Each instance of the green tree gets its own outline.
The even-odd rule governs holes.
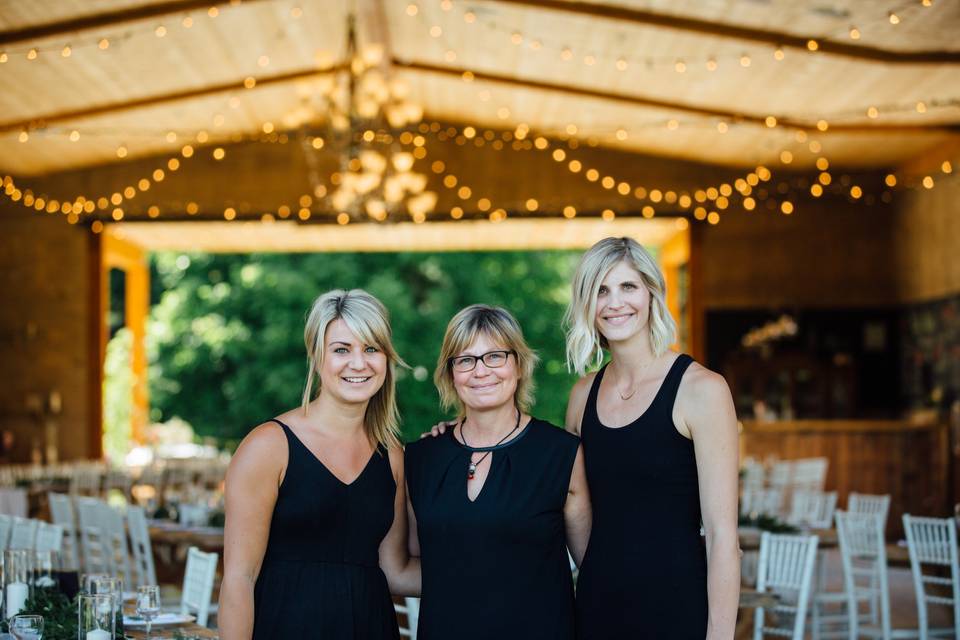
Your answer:
[[[405,439],[412,439],[441,417],[432,375],[446,323],[461,307],[478,302],[501,305],[516,314],[528,341],[543,359],[537,375],[536,415],[561,424],[572,377],[566,372],[561,318],[569,296],[569,279],[579,252],[474,252],[468,253],[208,254],[157,254],[152,259],[159,300],[152,310],[150,379],[154,421],[178,416],[191,424],[200,436],[213,436],[230,447],[258,423],[300,402],[306,369],[303,326],[307,310],[316,295],[334,288],[364,288],[382,300],[390,310],[396,347],[411,368],[398,374],[398,395]]]

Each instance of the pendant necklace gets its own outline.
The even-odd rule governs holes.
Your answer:
[[[471,459],[468,464],[467,471],[468,480],[474,479],[478,465],[488,456],[492,453],[492,450],[501,444],[520,427],[521,414],[518,408],[517,413],[517,420],[515,426],[492,447],[488,450],[475,462],[472,461],[472,452]],[[465,438],[464,433],[464,429],[466,418],[465,416],[463,420],[460,424],[460,435],[465,446],[470,447]]]
[[[639,388],[639,385],[635,386],[626,396],[620,390],[618,377],[614,373],[614,385],[618,395],[622,401],[626,401],[633,397]],[[647,369],[651,365],[655,362],[657,358],[655,358],[636,369],[636,373],[640,373]]]

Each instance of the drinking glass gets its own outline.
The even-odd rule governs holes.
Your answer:
[[[78,638],[85,640],[113,640],[115,631],[114,601],[112,594],[105,593],[92,595],[88,593],[81,593],[78,598]]]
[[[43,617],[39,615],[16,615],[10,621],[9,628],[11,632],[17,640],[41,640],[43,635],[44,623]]]
[[[159,587],[154,584],[149,586],[142,586],[138,588],[136,607],[137,613],[146,621],[146,638],[149,640],[152,621],[160,612],[160,596]]]
[[[114,577],[103,575],[98,575],[90,581],[90,586],[89,594],[94,595],[106,594],[113,597],[115,615],[116,619],[116,632],[123,634],[123,580],[118,577]]]
[[[4,619],[10,619],[20,612],[30,595],[31,589],[30,578],[32,571],[32,551],[24,549],[8,549],[3,552],[3,569],[2,586],[4,594]]]

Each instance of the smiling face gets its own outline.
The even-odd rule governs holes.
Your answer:
[[[596,314],[595,318],[597,330],[610,342],[619,342],[627,340],[648,329],[650,306],[650,294],[640,274],[627,261],[621,261],[612,268],[603,280],[598,291]]]
[[[453,384],[458,395],[467,410],[486,410],[498,408],[506,404],[513,404],[519,380],[519,371],[516,358],[512,353],[501,367],[491,368],[478,359],[475,368],[468,372],[452,371]],[[510,349],[481,332],[468,347],[459,352],[455,356],[481,356],[492,351],[506,351]]]
[[[388,365],[386,355],[375,346],[363,344],[351,330],[343,319],[336,319],[328,324],[325,334],[325,345],[323,361],[319,370],[322,393],[330,393],[343,402],[352,403],[368,402],[381,388],[384,382]]]

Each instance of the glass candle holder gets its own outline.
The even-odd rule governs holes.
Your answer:
[[[53,588],[57,586],[57,576],[61,567],[59,554],[56,551],[50,550],[34,552],[34,558],[32,580],[33,585],[38,588]]]
[[[103,576],[99,576],[91,581],[90,590],[90,595],[96,595],[107,594],[112,596],[114,600],[115,621],[115,630],[122,636],[124,631],[123,622],[123,580],[117,577]]]
[[[3,552],[3,590],[4,618],[9,619],[22,610],[31,593],[32,551],[24,549],[8,549]]]
[[[114,598],[112,594],[87,594],[81,593],[78,597],[78,631],[77,640],[113,640],[115,631],[115,613]]]

